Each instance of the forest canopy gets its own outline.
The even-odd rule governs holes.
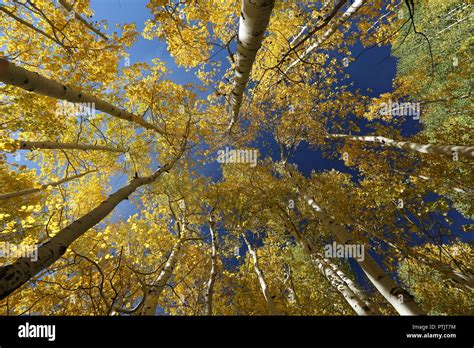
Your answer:
[[[331,0],[309,1],[259,0],[157,0],[131,1],[142,15],[136,20],[123,21],[111,7],[127,6],[128,1],[76,0],[3,0],[0,9],[0,315],[474,315],[474,265],[473,228],[474,153],[472,87],[473,24],[471,3],[458,0]],[[378,68],[373,58],[389,67],[383,76],[367,77],[363,87],[356,78]]]

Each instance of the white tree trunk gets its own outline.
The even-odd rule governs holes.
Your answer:
[[[94,171],[88,171],[80,174],[65,178],[56,182],[53,182],[42,185],[40,188],[34,188],[21,190],[4,194],[0,194],[0,200],[4,200],[8,199],[27,195],[35,193],[40,191],[43,190],[49,186],[55,187],[67,182],[77,179],[86,175],[93,172],[96,172],[96,170],[92,170]]]
[[[362,316],[376,315],[381,313],[376,306],[376,305],[372,303],[361,289],[353,282],[331,261],[321,255],[313,245],[297,231],[290,226],[288,229],[291,234],[301,246],[306,254],[315,262],[317,267],[329,282],[343,297],[356,314]]]
[[[214,230],[215,222],[213,221],[209,221],[209,226],[211,237],[211,268],[205,296],[206,308],[206,315],[211,316],[213,307],[213,299],[215,279],[217,274],[217,236]]]
[[[321,272],[335,289],[340,292],[346,301],[355,312],[359,316],[373,315],[378,313],[372,312],[370,308],[363,302],[361,298],[357,295],[331,266],[331,261],[326,258],[319,256],[321,257],[314,257],[312,258]]]
[[[44,141],[25,141],[21,140],[17,142],[18,150],[24,150],[47,149],[62,149],[81,150],[85,150],[106,151],[118,153],[122,153],[126,152],[126,150],[118,148],[106,146],[102,146],[86,144],[76,143],[63,143]]]
[[[395,309],[401,315],[421,315],[425,314],[414,301],[412,296],[405,290],[396,284],[384,271],[370,255],[366,247],[365,257],[363,261],[356,260],[364,272],[372,283],[382,295]],[[340,244],[350,244],[353,240],[350,234],[346,231],[344,227],[333,220],[309,197],[305,196],[304,199],[313,209],[316,215],[321,221],[326,229],[333,234]]]
[[[310,46],[302,53],[298,55],[299,57],[292,62],[287,68],[284,73],[286,74],[312,52],[317,49],[328,39],[336,32],[338,28],[352,17],[368,0],[355,0],[343,14],[332,22],[329,27],[324,34],[318,37],[317,41]]]
[[[36,274],[50,266],[62,256],[73,242],[91,228],[97,224],[103,219],[122,201],[126,199],[139,187],[156,181],[161,174],[168,171],[177,159],[161,168],[152,175],[144,178],[135,178],[127,185],[123,187],[108,197],[105,201],[88,213],[61,230],[47,242],[39,246],[36,263],[29,258],[21,258],[17,260],[12,264],[0,268],[0,300],[3,299],[30,279]]]
[[[164,267],[160,273],[156,281],[153,285],[148,291],[142,310],[141,315],[151,316],[155,315],[159,300],[161,294],[172,275],[178,261],[180,257],[182,244],[185,240],[183,233],[178,240],[173,247],[173,248]]]
[[[241,12],[239,26],[237,51],[236,56],[236,64],[234,80],[234,86],[231,97],[232,113],[232,119],[229,128],[229,133],[238,119],[239,113],[243,98],[243,94],[245,90],[250,77],[251,70],[258,51],[262,43],[264,33],[268,25],[269,21],[274,5],[274,0],[242,0]]]
[[[73,103],[92,103],[96,109],[112,116],[135,123],[147,129],[156,131],[161,134],[164,133],[158,127],[146,121],[141,117],[119,108],[107,102],[85,93],[76,88],[67,86],[20,67],[5,59],[0,59],[0,81],[8,85],[16,86],[28,91],[66,101]]]
[[[260,284],[261,290],[266,302],[267,306],[268,313],[271,315],[278,315],[275,304],[274,300],[271,294],[264,276],[262,271],[259,266],[258,261],[258,257],[256,252],[253,248],[244,234],[241,234],[248,248],[249,253],[252,258],[255,271],[257,275]]]
[[[394,147],[414,152],[435,154],[440,155],[446,155],[452,158],[456,156],[470,159],[474,159],[474,146],[443,145],[423,144],[405,141],[398,141],[382,136],[356,136],[348,135],[334,134],[329,136],[333,138],[344,138],[353,141],[374,142],[379,143],[383,146],[387,146]]]
[[[372,302],[365,292],[334,263],[330,259],[324,258],[321,254],[320,256],[333,270],[349,288],[365,305],[364,309],[369,309],[371,315],[379,315],[381,314],[379,310],[376,305]]]

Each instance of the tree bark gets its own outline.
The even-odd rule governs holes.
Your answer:
[[[383,146],[395,147],[413,152],[437,154],[438,155],[446,155],[454,158],[455,154],[461,158],[474,159],[474,146],[443,145],[425,144],[421,144],[413,142],[403,141],[398,141],[382,136],[357,136],[337,134],[333,134],[328,137],[335,138],[344,138],[348,140],[355,141],[372,142],[379,143]]]
[[[211,268],[205,296],[206,308],[206,315],[211,316],[213,311],[213,299],[215,279],[217,274],[217,238],[216,234],[214,230],[215,222],[212,220],[209,221],[209,226],[211,237]]]
[[[118,148],[106,146],[92,145],[88,144],[74,143],[62,143],[46,141],[27,141],[19,140],[17,142],[18,150],[24,150],[47,149],[60,149],[83,150],[106,151],[118,153],[125,153],[126,150]]]
[[[261,290],[266,302],[267,306],[268,313],[271,315],[278,315],[275,304],[262,271],[259,266],[258,261],[258,257],[255,251],[244,234],[241,234],[248,248],[249,253],[252,258],[255,271],[257,275],[260,284]]]
[[[317,251],[316,247],[297,231],[295,226],[291,222],[287,221],[287,228],[290,233],[301,246],[304,251],[316,264],[316,265],[326,279],[328,280],[332,287],[338,291],[357,315],[363,316],[376,315],[381,314],[377,307],[359,287],[348,277],[331,261],[319,253]]]
[[[404,289],[399,286],[394,282],[368,253],[366,248],[365,257],[363,261],[356,260],[364,272],[372,283],[382,295],[395,309],[401,315],[421,315],[425,314],[421,309],[414,301],[413,297]],[[326,229],[333,234],[340,244],[350,244],[354,241],[350,234],[346,231],[344,227],[333,220],[319,207],[313,199],[306,196],[303,198],[313,209],[316,215],[321,221]]]
[[[330,260],[319,255],[319,257],[314,257],[312,258],[321,272],[335,289],[340,292],[340,293],[355,312],[358,316],[363,316],[380,314],[372,311],[372,308],[368,307],[366,303],[349,287],[347,282],[345,281],[346,277],[342,278],[339,273],[335,271],[331,265],[334,265]]]
[[[234,86],[231,97],[232,113],[232,118],[228,130],[230,134],[232,128],[238,120],[240,108],[242,103],[243,95],[250,77],[251,70],[258,51],[262,43],[264,33],[268,25],[269,21],[274,5],[274,0],[242,0],[241,12],[239,26],[237,52],[236,54],[237,60],[234,79]]]
[[[24,284],[34,276],[51,265],[62,256],[73,242],[91,228],[97,224],[103,219],[122,201],[128,198],[138,187],[152,183],[158,179],[162,173],[167,172],[178,158],[175,158],[171,163],[164,166],[150,176],[142,178],[135,178],[127,185],[123,187],[108,197],[105,201],[88,213],[61,230],[47,242],[38,247],[38,257],[36,263],[28,258],[21,258],[17,260],[12,264],[0,268],[0,300],[4,299],[11,293]]]
[[[92,103],[96,109],[110,115],[127,121],[132,122],[145,128],[163,134],[162,130],[156,126],[146,121],[141,117],[119,108],[107,102],[85,93],[78,89],[73,87],[69,87],[60,83],[42,76],[38,73],[32,72],[17,66],[13,63],[5,59],[0,59],[0,82],[21,88],[27,91],[54,98],[67,101],[73,103]]]
[[[379,315],[381,314],[379,310],[376,305],[372,302],[365,292],[335,264],[332,260],[325,258],[323,259],[328,265],[341,279],[349,288],[364,304],[365,308],[370,310],[370,315]],[[320,257],[322,258],[322,254]]]
[[[185,241],[184,235],[183,233],[175,244],[167,261],[164,267],[160,273],[156,281],[153,285],[148,291],[141,313],[141,315],[151,316],[155,315],[158,304],[159,299],[161,294],[172,275],[180,256],[181,252],[181,248],[184,241]]]
[[[34,188],[21,190],[19,191],[11,192],[4,194],[0,194],[0,200],[4,200],[17,197],[28,195],[38,192],[42,190],[43,190],[49,186],[55,187],[67,182],[77,179],[86,175],[93,172],[96,172],[96,170],[91,170],[93,171],[88,171],[80,174],[65,178],[56,182],[52,182],[47,184],[42,185],[40,188]]]

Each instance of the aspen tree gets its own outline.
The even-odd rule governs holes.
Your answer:
[[[105,101],[88,94],[76,88],[68,86],[42,76],[38,73],[35,73],[18,66],[11,62],[5,59],[0,59],[0,81],[6,84],[18,87],[28,91],[66,101],[73,103],[91,103],[98,110],[113,116],[136,124],[147,129],[162,133],[162,130],[156,126],[146,121],[140,116],[131,113],[115,106]]]
[[[246,0],[242,0],[242,4],[238,36],[237,57],[234,80],[234,85],[231,98],[232,112],[232,118],[229,127],[229,133],[238,120],[240,109],[243,99],[244,92],[250,77],[252,67],[254,63],[257,53],[261,46],[264,34],[270,19],[271,14],[274,6],[274,0],[258,0],[254,1]]]
[[[207,283],[205,298],[206,306],[206,315],[213,315],[213,308],[212,304],[213,302],[214,288],[217,272],[217,262],[218,258],[217,251],[217,236],[215,230],[215,222],[212,216],[209,219],[209,227],[211,238],[211,267],[209,275],[209,279]]]
[[[367,251],[363,261],[356,260],[362,269],[372,283],[385,298],[397,311],[401,315],[420,315],[425,314],[414,301],[413,297],[404,289],[395,283],[377,263]],[[315,214],[321,221],[325,228],[332,233],[339,243],[344,244],[349,244],[355,242],[348,232],[339,224],[328,216],[326,212],[316,204],[312,198],[305,196],[304,199],[313,210]]]
[[[127,185],[118,190],[107,198],[107,199],[94,209],[69,225],[60,231],[51,239],[39,247],[38,252],[38,261],[33,261],[28,258],[21,258],[12,264],[0,268],[0,299],[3,299],[37,274],[51,265],[60,258],[74,241],[103,219],[122,201],[128,198],[138,187],[152,183],[158,179],[163,173],[169,171],[176,160],[162,167],[151,176],[140,178],[135,178]]]
[[[409,151],[415,152],[449,156],[456,161],[459,158],[474,159],[474,146],[445,145],[423,144],[407,141],[399,141],[381,136],[356,136],[348,135],[334,134],[329,137],[338,138],[343,138],[352,141],[369,142],[381,144],[383,146],[394,147]]]
[[[267,305],[268,313],[271,315],[277,315],[278,313],[276,308],[275,303],[269,288],[265,279],[263,272],[260,267],[258,262],[258,258],[256,250],[253,247],[248,240],[245,234],[242,234],[242,238],[243,238],[246,244],[251,258],[252,258],[254,269],[258,279],[260,285],[261,291],[265,299]]]

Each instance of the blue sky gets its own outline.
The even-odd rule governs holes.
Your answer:
[[[132,23],[136,23],[138,32],[142,32],[146,21],[152,17],[150,10],[146,7],[149,1],[147,0],[91,0],[91,8],[96,12],[92,20],[101,20],[106,19],[109,24],[109,32],[113,32],[116,24]],[[147,40],[140,36],[137,41],[129,51],[131,64],[138,62],[144,62],[151,63],[152,58],[158,58],[166,63],[167,67],[172,73],[172,80],[177,83],[183,84],[191,82],[200,82],[191,72],[186,72],[184,68],[179,68],[174,62],[173,58],[168,53],[165,43],[158,40],[159,39]]]

